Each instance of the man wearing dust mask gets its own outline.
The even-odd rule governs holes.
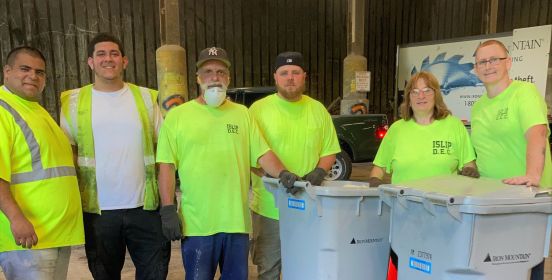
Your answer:
[[[164,235],[170,240],[181,240],[182,255],[187,279],[213,279],[218,265],[222,279],[248,280],[248,246],[251,223],[248,207],[248,192],[250,184],[250,167],[262,167],[269,175],[280,178],[284,185],[291,186],[298,176],[285,170],[281,162],[270,149],[246,107],[226,99],[226,90],[230,82],[229,71],[230,63],[224,49],[213,47],[202,50],[197,63],[197,81],[201,88],[201,96],[171,110],[167,115],[159,135],[157,161],[159,165],[159,187],[162,206],[160,212]],[[180,212],[174,203],[176,168],[179,173],[181,194]]]
[[[198,68],[197,77],[197,81],[200,86],[202,94],[198,97],[198,101],[212,107],[218,107],[226,100],[226,91],[230,82],[229,71],[230,63],[227,58],[226,51],[220,48],[213,47],[205,49],[200,53],[198,62],[196,64]]]

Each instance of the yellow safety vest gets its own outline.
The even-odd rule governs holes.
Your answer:
[[[98,202],[93,134],[91,117],[92,95],[92,84],[77,89],[66,91],[61,94],[62,113],[65,117],[77,144],[78,152],[78,166],[77,170],[81,195],[83,211],[90,213],[101,213]],[[157,91],[139,87],[133,84],[127,83],[133,95],[139,115],[143,130],[142,135],[146,176],[144,203],[144,210],[154,210],[158,208],[159,204],[159,196],[155,170],[155,165],[154,146],[153,141],[154,137],[153,124],[154,116],[153,110],[148,111],[147,108],[153,108],[153,104],[157,98]]]
[[[6,135],[0,135],[4,142],[0,143],[0,151],[2,159],[1,168],[2,178],[9,183],[9,188],[15,201],[19,206],[23,214],[32,224],[39,240],[38,245],[32,249],[41,249],[76,245],[84,243],[84,233],[82,221],[82,213],[78,185],[69,142],[63,132],[45,109],[36,102],[27,101],[0,86],[0,126]],[[23,249],[16,245],[7,217],[0,211],[0,252],[19,250]]]

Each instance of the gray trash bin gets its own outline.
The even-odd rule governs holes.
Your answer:
[[[282,271],[284,280],[324,279],[347,280],[365,279],[380,280],[385,280],[388,266],[389,250],[389,230],[390,208],[386,205],[379,203],[379,191],[374,188],[368,188],[368,184],[348,181],[332,181],[324,182],[322,186],[312,186],[306,182],[296,182],[295,185],[304,189],[295,195],[288,194],[283,187],[279,185],[277,179],[263,177],[265,187],[274,194],[280,217],[280,233],[282,256]]]
[[[552,220],[552,198],[550,190],[541,190],[519,186],[506,185],[497,180],[485,178],[476,179],[451,175],[406,183],[399,185],[383,185],[379,187],[382,201],[392,207],[391,230],[390,236],[391,246],[398,256],[398,280],[434,279],[443,280],[478,280],[482,279],[497,280],[516,280],[529,279],[530,270],[548,255]]]

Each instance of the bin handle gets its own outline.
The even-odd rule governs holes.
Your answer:
[[[265,176],[263,176],[262,179],[263,183],[267,183],[270,184],[271,188],[270,192],[271,192],[274,198],[274,203],[276,208],[278,208],[279,196],[275,193],[273,192],[278,191],[278,187],[280,186],[280,182],[279,179]]]
[[[427,198],[423,197],[425,198],[422,198],[422,203],[425,210],[429,212],[432,216],[434,216],[436,215],[435,210],[435,208],[431,200]]]
[[[392,203],[391,196],[388,191],[387,193],[385,190],[381,185],[379,188],[378,186],[379,195],[378,212],[378,216],[382,216],[383,206],[384,203],[388,205],[390,207],[392,207]]]
[[[297,181],[294,183],[294,187],[300,187],[304,188],[307,194],[312,200],[316,202],[317,214],[318,218],[323,216],[323,209],[321,203],[321,201],[319,200],[317,195],[316,195],[310,182],[306,181]]]
[[[281,186],[279,187],[284,187],[283,185],[278,178],[274,178],[265,176],[263,177],[263,181],[276,185]],[[306,189],[311,186],[310,182],[306,181],[295,181],[293,186],[295,187],[304,188]]]
[[[263,176],[262,179],[264,181],[275,185],[279,185],[280,184],[280,180],[279,179],[266,176]]]
[[[433,192],[427,192],[429,193],[424,193],[423,197],[426,199],[430,200],[434,203],[437,203],[443,205],[447,205],[451,200],[451,198],[453,202],[454,200],[455,199],[449,196],[437,193]]]
[[[308,181],[295,181],[293,185],[294,187],[303,188],[304,190],[311,199],[316,202],[317,214],[318,217],[322,217],[322,208],[321,201],[317,199],[317,196],[314,191],[310,182]],[[279,186],[277,187],[286,188],[281,183],[279,179],[270,177],[264,176],[262,181],[275,185]],[[278,207],[278,197],[280,196],[273,194],[275,201],[275,206]],[[288,196],[293,196],[292,194],[288,194]],[[359,212],[358,208],[357,212]],[[360,206],[357,207],[359,208]]]
[[[454,197],[448,196],[433,192],[429,192],[424,194],[423,202],[424,208],[434,216],[435,216],[435,211],[434,204],[439,204],[447,207],[447,210],[451,216],[455,218],[456,220],[461,221],[461,214],[459,210],[459,206],[454,204],[456,200]]]
[[[360,196],[357,201],[357,203],[356,216],[360,216],[360,210],[362,201],[364,200],[364,196]]]
[[[393,195],[395,195],[398,203],[405,208],[407,208],[407,203],[405,195],[407,188],[403,188],[399,189],[387,186],[388,185],[379,185],[378,188],[380,192],[380,200],[382,200],[390,207],[394,207],[392,206],[391,197]],[[381,211],[381,204],[378,211],[379,214]]]
[[[541,190],[537,192],[536,192],[535,196],[536,198],[541,197],[543,197],[552,196],[552,190]]]
[[[293,187],[303,188],[304,190],[311,199],[316,202],[317,214],[318,217],[322,217],[322,206],[320,201],[314,191],[312,187],[312,184],[308,181],[295,181]],[[284,187],[279,181],[280,185],[280,186],[284,188]],[[292,194],[288,194],[289,196],[293,196]]]

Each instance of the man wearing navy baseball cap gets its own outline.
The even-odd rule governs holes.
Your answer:
[[[263,136],[272,150],[287,168],[291,172],[300,176],[314,185],[320,185],[329,170],[335,161],[335,154],[341,152],[332,120],[324,105],[305,94],[306,68],[302,54],[298,52],[283,52],[276,57],[274,68],[274,76],[277,92],[254,103],[250,108],[251,117],[255,119]],[[266,191],[259,176],[252,174],[253,196],[250,206],[252,211],[253,233],[253,241],[251,248],[252,258],[258,269],[259,279],[280,279],[281,263],[278,210],[275,206],[272,194]],[[293,194],[300,190],[292,188],[288,190]]]

